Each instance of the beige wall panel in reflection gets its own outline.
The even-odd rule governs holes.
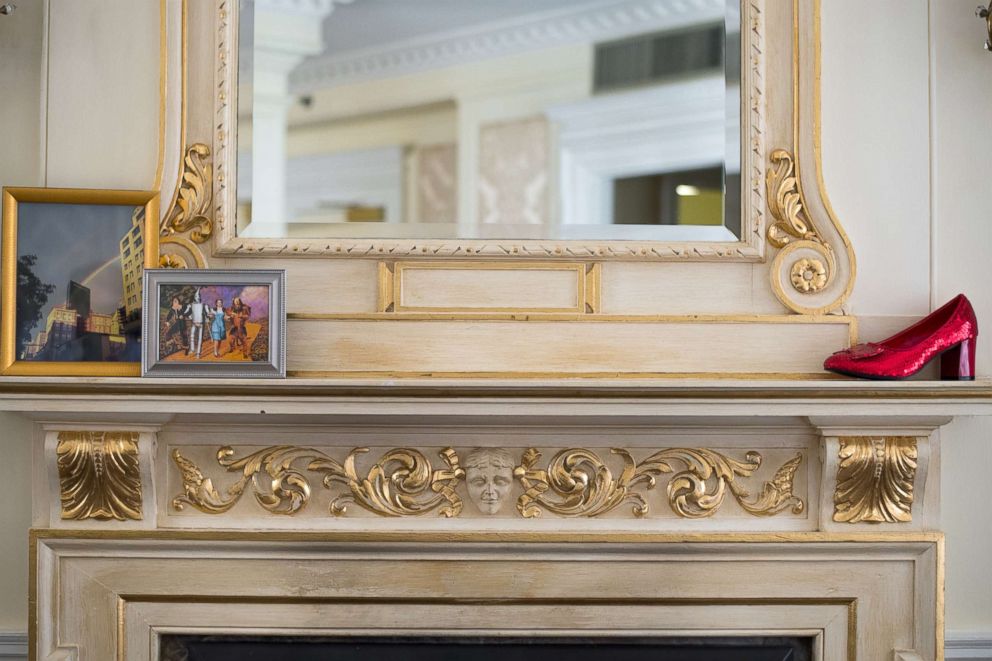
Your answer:
[[[582,321],[564,322],[469,320],[290,320],[288,327],[288,370],[293,371],[432,373],[500,372],[538,374],[556,373],[584,374],[709,373],[713,372],[762,373],[822,373],[822,359],[833,351],[848,346],[849,324],[840,317],[836,323],[683,323],[668,321]]]
[[[154,185],[159,155],[160,87],[160,5],[158,1],[108,0],[51,0],[49,12],[49,53],[47,182],[48,186],[107,188],[148,189]]]
[[[570,264],[529,268],[525,265],[481,268],[475,266],[398,264],[395,278],[399,295],[396,301],[396,311],[465,310],[493,311],[498,310],[538,310],[583,313],[584,307],[585,264]]]

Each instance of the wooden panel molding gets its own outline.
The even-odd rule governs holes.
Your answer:
[[[378,271],[378,311],[383,312],[483,313],[488,312],[583,314],[599,312],[600,307],[600,289],[601,267],[599,263],[536,262],[528,263],[453,261],[428,262],[424,261],[400,261],[391,263],[380,261]]]

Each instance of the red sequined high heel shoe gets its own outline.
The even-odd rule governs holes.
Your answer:
[[[934,358],[941,356],[941,380],[973,380],[975,376],[975,353],[978,324],[972,305],[962,293],[949,302],[920,321],[890,338],[877,343],[860,344],[835,353],[824,362],[824,369],[841,374],[871,379],[903,379],[917,373]]]

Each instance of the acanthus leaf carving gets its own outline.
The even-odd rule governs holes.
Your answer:
[[[834,499],[835,508],[833,521],[844,523],[906,523],[912,521],[912,507],[914,500],[914,484],[918,458],[917,439],[912,437],[875,438],[869,437],[841,437],[839,441],[839,461]]]
[[[309,504],[312,493],[311,481],[302,470],[323,474],[323,485],[331,489],[337,482],[346,485],[350,491],[335,498],[329,508],[336,517],[346,513],[348,503],[356,503],[368,511],[384,516],[420,515],[436,510],[446,517],[457,516],[463,505],[453,488],[464,475],[454,451],[448,447],[439,453],[447,465],[447,469],[433,470],[429,461],[420,451],[402,448],[389,451],[361,478],[355,464],[356,456],[369,452],[368,448],[355,448],[342,463],[318,449],[283,445],[265,448],[235,460],[233,447],[224,446],[217,451],[217,463],[231,472],[241,472],[241,478],[228,488],[226,496],[221,495],[195,464],[174,448],[172,455],[181,473],[184,493],[173,499],[173,508],[181,512],[187,504],[205,513],[218,514],[228,511],[240,500],[248,486],[252,485],[256,500],[264,509],[275,514],[294,515]],[[295,466],[301,461],[307,461],[304,470]]]
[[[175,204],[162,222],[161,231],[163,236],[188,234],[189,239],[196,244],[204,244],[213,234],[213,224],[211,219],[212,183],[212,169],[210,147],[201,143],[195,143],[187,148],[185,155],[181,181],[177,194]]]
[[[515,473],[526,489],[518,502],[518,511],[526,518],[539,516],[542,509],[564,516],[597,516],[628,502],[633,502],[633,514],[640,518],[649,514],[649,506],[643,494],[634,489],[640,485],[649,490],[655,488],[659,474],[672,474],[667,486],[668,505],[682,518],[702,518],[712,516],[721,507],[728,490],[745,511],[758,516],[770,516],[789,508],[796,514],[801,514],[806,505],[793,491],[793,481],[803,455],[798,455],[780,468],[771,482],[764,483],[760,494],[754,499],[737,479],[749,477],[761,466],[762,456],[752,450],[742,462],[710,449],[669,448],[661,450],[637,463],[627,450],[615,448],[610,451],[623,459],[623,467],[617,478],[594,452],[583,449],[564,449],[553,457],[546,471],[536,468],[541,453],[532,448],[526,451]],[[686,468],[677,471],[679,463]]]
[[[768,226],[768,241],[777,248],[782,248],[796,240],[818,242],[828,248],[806,214],[802,191],[795,167],[795,160],[792,154],[783,149],[775,149],[769,158],[772,166],[767,172],[768,202],[769,210],[776,221]]]
[[[456,517],[462,511],[462,501],[453,489],[464,476],[464,471],[459,465],[458,456],[452,448],[445,448],[439,454],[449,468],[434,470],[426,456],[417,450],[401,448],[388,451],[369,471],[365,477],[360,476],[355,467],[355,456],[369,452],[368,448],[358,448],[349,453],[342,466],[329,458],[311,462],[310,469],[327,472],[323,483],[329,488],[337,481],[349,486],[350,494],[340,496],[331,503],[331,512],[337,516],[347,513],[347,503],[353,502],[373,513],[392,517],[420,515],[436,510],[445,517]]]
[[[138,445],[138,433],[132,432],[95,431],[59,431],[56,453],[61,496],[61,518],[67,520],[142,520],[142,491]]]

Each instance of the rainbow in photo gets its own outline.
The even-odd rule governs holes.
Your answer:
[[[17,360],[39,362],[135,362],[140,360],[142,279],[145,257],[144,208],[127,205],[27,203],[20,204],[18,209],[16,283],[17,310],[14,354]]]

